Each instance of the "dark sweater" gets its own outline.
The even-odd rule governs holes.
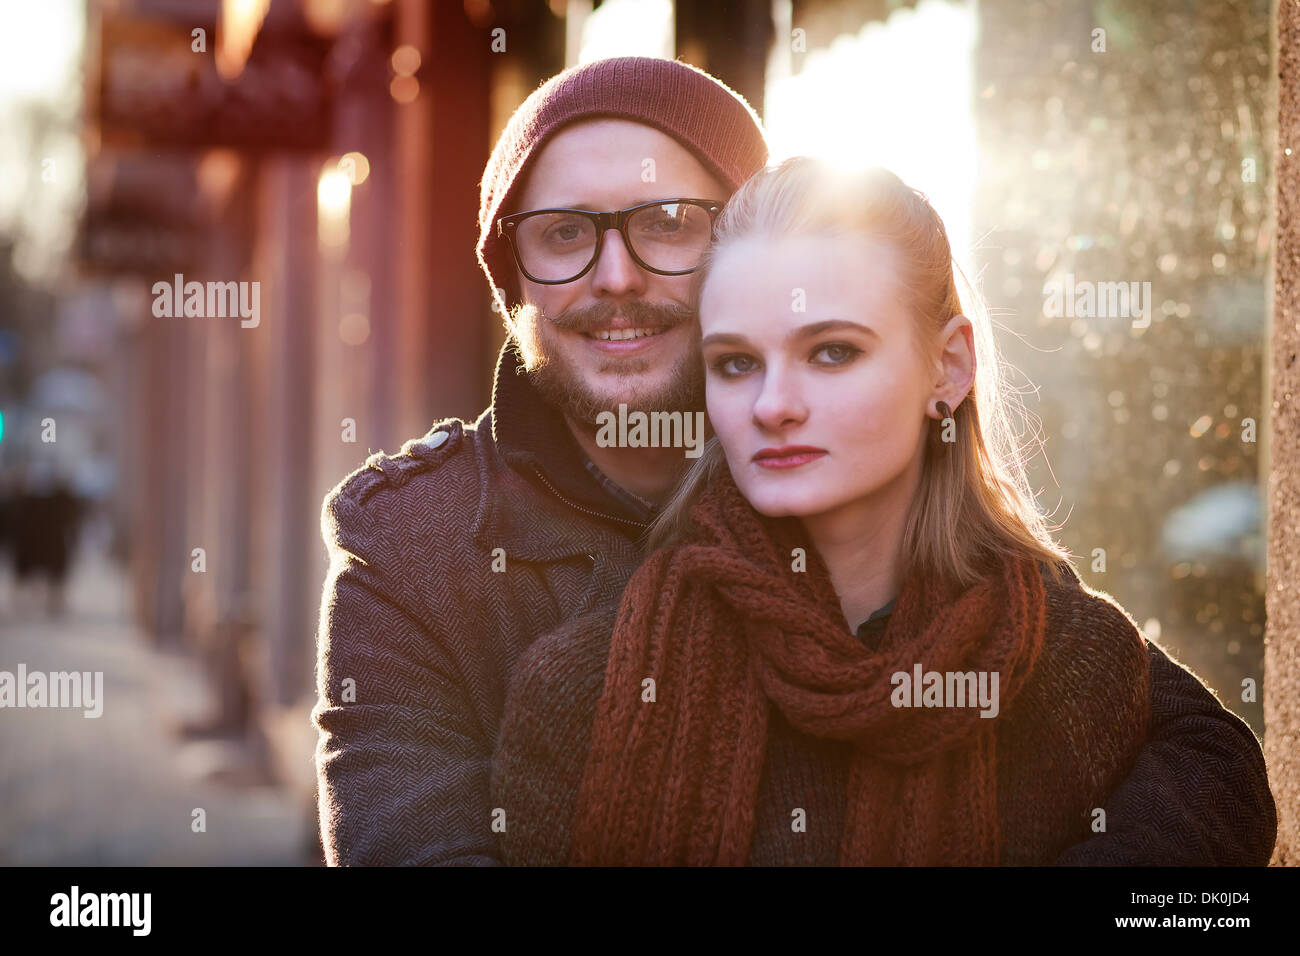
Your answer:
[[[1125,730],[1147,705],[1150,688],[1122,680],[1148,651],[1130,617],[1107,596],[1088,590],[1073,577],[1058,585],[1044,574],[1047,610],[1046,644],[1029,682],[1015,701],[996,716],[998,811],[1004,865],[1051,864],[1066,848],[1089,838],[1093,811],[1103,806],[1147,740]],[[504,860],[511,865],[562,865],[567,863],[571,826],[597,702],[601,689],[617,605],[609,605],[538,640],[521,659],[509,697],[493,763],[493,804],[505,811]],[[752,865],[835,865],[845,812],[845,787],[852,755],[850,743],[815,738],[793,728],[776,707],[769,707],[769,728],[750,859]],[[873,644],[884,631],[888,604],[860,626],[858,633]],[[795,808],[804,810],[804,832],[791,827]],[[1083,718],[1094,712],[1114,718],[1100,725]]]
[[[892,612],[896,599],[891,599],[888,603],[875,611],[855,630],[856,635],[872,646],[883,636],[888,617]]]

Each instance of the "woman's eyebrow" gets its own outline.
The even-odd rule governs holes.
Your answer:
[[[878,333],[872,328],[863,324],[842,319],[828,319],[795,328],[788,333],[785,338],[787,342],[800,338],[812,337],[826,332],[848,329],[857,331],[879,338]],[[701,348],[712,344],[747,345],[749,340],[743,335],[736,333],[713,333],[702,338],[700,344]]]

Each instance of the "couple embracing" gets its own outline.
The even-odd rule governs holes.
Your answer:
[[[802,156],[771,167],[758,120],[743,100],[707,74],[675,61],[622,57],[573,68],[545,83],[513,115],[482,179],[479,257],[508,326],[489,407],[473,424],[448,418],[394,455],[375,455],[327,497],[321,520],[332,563],[322,599],[315,711],[322,836],[329,864],[854,865],[1264,865],[1271,854],[1277,820],[1257,739],[1198,679],[1145,639],[1123,607],[1082,583],[1035,506],[988,318],[971,287],[963,303],[944,224],[924,196],[887,171],[841,172]],[[621,406],[651,414],[708,412],[703,451],[597,442],[598,424]]]

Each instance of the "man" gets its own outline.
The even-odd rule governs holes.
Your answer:
[[[595,414],[621,404],[642,411],[703,409],[703,377],[695,353],[689,263],[644,239],[656,229],[693,229],[768,159],[758,120],[744,101],[707,74],[673,61],[623,57],[573,68],[543,84],[516,112],[493,152],[482,182],[479,257],[512,333],[498,359],[491,406],[472,424],[447,418],[395,455],[376,454],[332,491],[324,503],[321,528],[332,559],[320,613],[317,724],[321,831],[328,864],[497,864],[502,811],[489,805],[489,767],[511,670],[526,646],[562,621],[617,596],[642,557],[637,540],[687,462],[682,449],[601,447],[594,439]],[[1250,728],[1152,644],[1153,739],[1106,808],[1107,830],[1068,850],[1059,864],[1266,864],[1272,849],[1277,820],[1260,748]],[[623,213],[598,219],[554,209]]]

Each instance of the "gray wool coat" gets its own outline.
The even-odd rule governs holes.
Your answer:
[[[317,701],[311,716],[319,735],[316,755],[321,833],[330,865],[501,864],[500,820],[490,801],[491,762],[513,670],[526,648],[562,622],[616,599],[643,556],[637,541],[653,509],[602,476],[517,368],[519,357],[508,341],[498,359],[491,406],[473,423],[447,418],[393,455],[376,453],[331,491],[322,505],[322,533],[331,562],[323,590],[318,636]],[[1202,682],[1149,643],[1152,683],[1152,737],[1106,805],[1110,829],[1064,851],[1056,864],[1265,865],[1272,851],[1278,821],[1260,746],[1249,726],[1225,709]]]

